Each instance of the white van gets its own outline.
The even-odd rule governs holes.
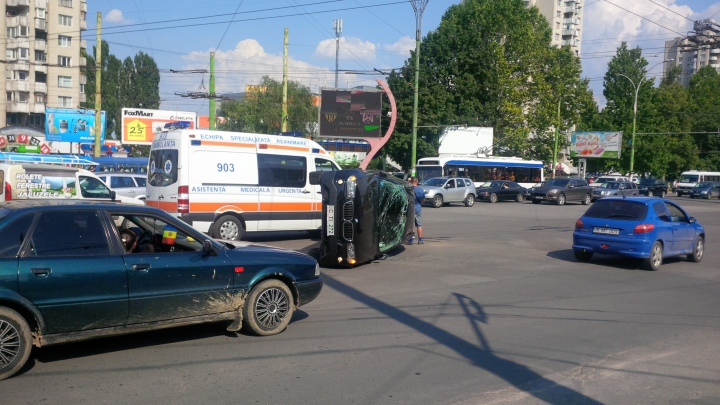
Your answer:
[[[676,189],[677,196],[681,196],[686,194],[689,195],[691,189],[702,182],[720,182],[720,172],[690,170],[682,173],[678,182]]]
[[[85,159],[69,156],[0,153],[0,202],[21,199],[78,199],[111,200],[138,205],[143,205],[142,201],[115,195],[95,174],[82,168],[72,167],[74,165],[91,165],[95,163]]]
[[[177,216],[195,228],[219,239],[239,240],[244,232],[292,230],[318,230],[321,226],[322,199],[320,185],[309,185],[308,174],[314,171],[334,171],[340,169],[329,154],[316,143],[308,139],[258,134],[226,132],[171,127],[169,131],[155,136],[150,151],[146,204],[157,207]]]

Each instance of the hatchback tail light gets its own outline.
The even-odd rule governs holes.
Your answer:
[[[654,230],[654,225],[652,224],[639,224],[641,225],[637,225],[634,229],[634,233],[642,234],[643,233],[648,233]]]
[[[189,213],[189,186],[178,186],[178,202],[177,209],[178,213]]]
[[[5,201],[11,201],[12,199],[12,188],[10,184],[11,183],[5,182]]]
[[[584,224],[583,225],[583,221],[580,219],[578,219],[575,224],[575,227],[579,229],[582,229]]]

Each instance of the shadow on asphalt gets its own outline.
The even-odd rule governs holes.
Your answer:
[[[563,249],[549,252],[548,251],[547,256],[558,260],[580,264],[587,264],[599,266],[605,266],[628,270],[645,270],[643,267],[643,261],[640,259],[628,258],[620,256],[598,254],[594,254],[589,262],[579,262],[575,257],[572,249]],[[667,257],[663,259],[663,265],[673,264],[684,261],[682,257],[678,256],[676,257]]]
[[[600,402],[572,389],[555,383],[523,365],[510,360],[504,359],[495,355],[481,329],[479,324],[486,323],[488,318],[481,305],[470,298],[460,294],[455,295],[478,339],[477,343],[467,341],[449,332],[378,299],[370,296],[326,274],[324,278],[325,285],[411,328],[450,349],[468,360],[477,367],[487,371],[508,382],[516,388],[550,404],[600,404]]]

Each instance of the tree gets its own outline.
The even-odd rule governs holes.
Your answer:
[[[526,8],[520,0],[468,0],[451,7],[446,11],[438,28],[428,34],[421,44],[418,122],[420,126],[462,124],[495,127],[496,153],[526,157],[549,158],[546,134],[555,121],[547,114],[552,104],[556,111],[558,99],[552,95],[565,94],[563,109],[565,114],[561,126],[570,127],[579,116],[577,107],[589,102],[587,84],[579,80],[580,67],[579,60],[566,49],[560,50],[550,45],[552,29],[536,7]],[[415,52],[410,57],[401,69],[390,74],[388,82],[398,103],[398,120],[395,133],[381,153],[387,153],[406,168],[415,164],[410,159]],[[418,132],[418,158],[435,154],[440,130],[420,128]]]
[[[720,88],[720,75],[712,66],[704,66],[691,78],[688,89],[690,96],[690,110],[693,132],[712,132],[712,134],[704,135],[696,135],[694,138],[699,150],[700,158],[698,169],[716,170],[720,169],[720,136],[716,133],[720,132]]]
[[[227,101],[222,103],[219,114],[227,118],[227,122],[220,125],[220,130],[261,133],[267,134],[281,132],[282,106],[282,83],[264,75],[259,86],[264,89],[262,92],[246,94],[246,98],[241,101]],[[288,130],[293,131],[300,131],[313,138],[317,132],[318,109],[313,104],[313,95],[309,88],[295,81],[288,81]]]

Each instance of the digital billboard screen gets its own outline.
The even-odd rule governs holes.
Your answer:
[[[55,108],[46,108],[46,141],[76,142],[95,142],[95,110],[89,110],[67,109]],[[101,111],[101,142],[104,142],[105,134],[105,111]]]
[[[334,89],[330,90],[323,89],[321,93],[319,125],[319,136],[324,137],[382,137],[381,124],[382,94],[381,90],[373,91],[353,89],[341,90]]]
[[[621,154],[622,136],[622,132],[573,132],[571,138],[570,156],[573,158],[610,158],[619,159]]]

